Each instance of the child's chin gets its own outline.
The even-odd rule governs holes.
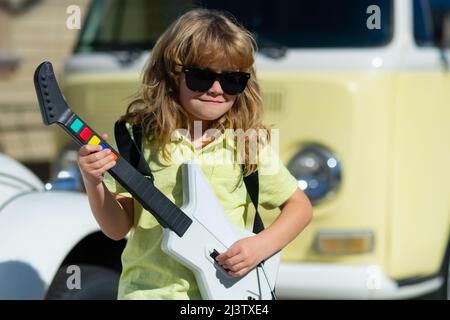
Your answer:
[[[206,121],[213,121],[218,119],[224,114],[222,113],[210,113],[204,114],[206,113],[200,113],[198,116],[199,119]]]

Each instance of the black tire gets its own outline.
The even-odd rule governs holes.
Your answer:
[[[443,267],[442,275],[444,280],[444,282],[442,286],[439,290],[436,291],[435,295],[435,299],[444,300],[449,300],[450,298],[450,272],[450,267],[449,262],[447,256],[447,260]]]
[[[443,291],[441,297],[442,299],[446,300],[450,300],[450,273],[448,268],[447,270],[447,275],[445,279],[445,282],[443,286]]]
[[[69,289],[67,285],[67,280],[72,275],[67,273],[68,266],[62,266],[56,274],[47,292],[45,299],[48,300],[116,300],[118,285],[120,274],[114,270],[100,266],[92,265],[79,265],[81,276],[81,289]]]
[[[441,274],[444,280],[444,282],[441,288],[435,292],[435,296],[434,297],[435,299],[444,300],[449,300],[450,298],[450,241],[449,239],[441,270]]]
[[[438,289],[428,294],[418,297],[418,299],[423,300],[450,300],[450,240],[449,240],[444,257],[444,260],[442,264],[440,273],[439,274],[443,277],[444,281],[443,285]]]

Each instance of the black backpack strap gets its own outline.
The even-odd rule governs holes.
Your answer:
[[[258,233],[264,230],[264,225],[258,210],[259,196],[259,180],[258,171],[256,170],[249,175],[243,177],[245,185],[256,211],[255,214],[253,228],[253,233]],[[246,166],[242,165],[242,171],[244,172],[245,167]]]
[[[141,127],[137,125],[133,125],[133,137],[131,137],[129,132],[126,126],[126,122],[118,120],[115,124],[114,129],[116,144],[122,157],[124,158],[135,168],[142,174],[148,177],[153,181],[154,179],[153,175],[150,169],[148,164],[145,160],[143,155],[141,151],[142,133]]]

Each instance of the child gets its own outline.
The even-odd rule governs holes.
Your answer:
[[[209,139],[205,138],[207,129],[215,129],[220,133],[230,129],[265,129],[261,122],[262,114],[262,102],[254,68],[254,40],[248,32],[220,12],[203,9],[196,9],[186,13],[173,23],[157,42],[145,70],[140,98],[131,103],[122,119],[129,124],[139,124],[143,129],[142,150],[153,174],[155,186],[177,205],[181,207],[183,201],[180,162],[171,161],[171,156],[176,150],[179,157],[200,159],[204,156],[213,157],[231,144],[245,162],[245,175],[259,169],[259,203],[266,209],[281,208],[281,214],[268,228],[258,234],[238,241],[217,257],[218,262],[234,276],[242,276],[262,261],[287,245],[307,226],[312,217],[312,208],[308,199],[298,187],[297,181],[277,158],[271,158],[269,165],[277,167],[276,173],[263,175],[264,163],[261,159],[257,162],[251,161],[248,148],[240,150],[222,134],[216,135]],[[109,151],[95,145],[86,145],[80,148],[78,162],[81,170],[92,211],[103,232],[109,237],[116,240],[122,239],[131,231],[122,258],[123,271],[120,278],[118,299],[202,299],[193,273],[161,250],[162,229],[154,217],[144,210],[123,187],[108,176],[103,180],[103,174],[115,165]],[[240,164],[233,163],[211,164],[199,162],[200,167],[232,223],[244,229],[247,210],[250,203],[246,188],[242,181],[243,172]],[[201,125],[201,134],[194,136],[194,122]],[[176,129],[185,129],[189,134],[176,134]],[[266,142],[271,137],[267,132]]]

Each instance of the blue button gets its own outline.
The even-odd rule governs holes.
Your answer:
[[[103,143],[99,144],[102,146],[102,150],[105,149],[109,149],[109,145],[108,147],[107,145]]]

